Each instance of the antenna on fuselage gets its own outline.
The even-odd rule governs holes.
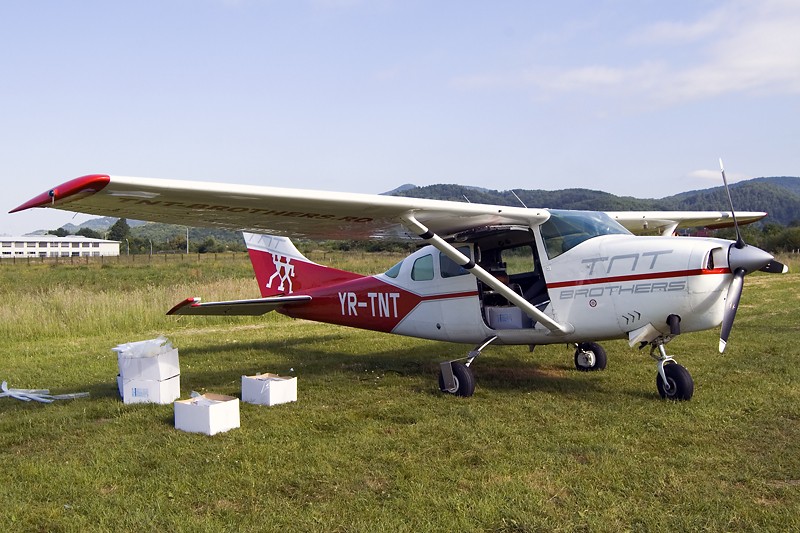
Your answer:
[[[465,199],[467,203],[471,203],[467,196],[464,194],[462,194],[463,198]]]

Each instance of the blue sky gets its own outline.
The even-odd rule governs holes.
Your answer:
[[[718,157],[724,158],[729,179],[800,174],[800,2],[793,0],[725,1],[600,0],[596,1],[230,0],[47,1],[0,2],[0,177],[5,189],[0,234],[16,234],[88,219],[52,209],[9,215],[5,212],[59,183],[84,174],[101,173],[377,193],[405,184],[459,183],[498,189],[555,189],[581,187],[640,197],[658,197],[719,184]]]

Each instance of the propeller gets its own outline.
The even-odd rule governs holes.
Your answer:
[[[746,245],[739,230],[732,199],[725,174],[723,162],[719,159],[724,186],[729,202],[737,238],[735,243],[730,245],[728,253],[728,262],[733,275],[728,291],[720,335],[719,348],[720,353],[724,353],[733,324],[740,300],[743,288],[744,276],[749,273],[758,270],[770,273],[785,273],[789,271],[787,266],[775,260],[773,256],[767,252],[758,248]]]

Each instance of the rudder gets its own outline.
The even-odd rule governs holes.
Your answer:
[[[282,295],[301,294],[313,288],[344,282],[362,277],[361,275],[317,264],[305,257],[287,237],[242,232],[262,296],[265,297]]]

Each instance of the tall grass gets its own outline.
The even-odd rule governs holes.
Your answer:
[[[214,299],[249,297],[258,292],[246,261],[234,264],[188,263],[184,266],[48,266],[0,268],[0,310],[4,339],[0,376],[14,387],[51,387],[55,392],[90,391],[91,398],[45,405],[0,398],[0,526],[9,531],[248,530],[338,531],[659,531],[663,529],[721,531],[788,531],[800,529],[800,365],[797,275],[749,275],[726,355],[716,354],[717,330],[680,336],[667,347],[693,374],[697,390],[691,402],[674,403],[658,400],[653,361],[621,341],[605,343],[610,363],[605,372],[584,373],[573,370],[571,347],[491,347],[474,363],[479,388],[470,400],[441,395],[435,382],[438,362],[466,353],[467,347],[292,320],[273,314],[258,318],[163,317],[164,310],[189,295]],[[265,370],[299,377],[298,402],[272,408],[241,405],[242,428],[210,438],[174,430],[171,406],[122,405],[115,390],[116,360],[110,348],[121,342],[148,338],[164,332],[180,350],[182,397],[194,390],[238,395],[241,375]],[[375,272],[386,269],[395,259],[340,256],[340,268]]]

